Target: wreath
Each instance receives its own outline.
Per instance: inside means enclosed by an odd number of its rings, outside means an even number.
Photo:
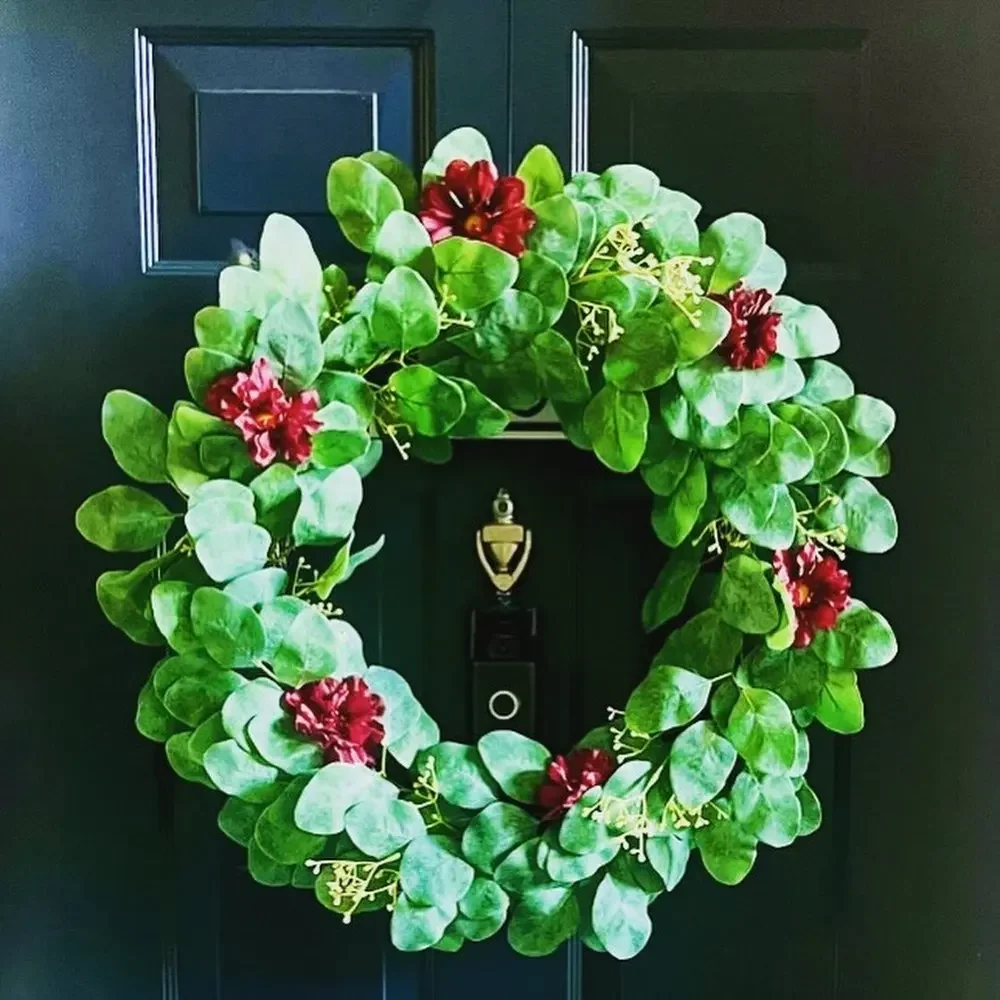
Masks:
[[[398,949],[453,951],[506,929],[511,947],[522,955],[546,956],[574,933],[589,947],[624,960],[640,952],[651,934],[649,903],[681,880],[694,850],[712,878],[731,886],[748,875],[761,844],[777,849],[817,830],[822,808],[806,779],[812,723],[844,735],[864,725],[857,672],[889,663],[897,647],[887,620],[852,595],[844,550],[884,553],[897,539],[894,509],[871,481],[889,472],[893,409],[856,389],[844,370],[823,358],[839,348],[838,331],[824,310],[779,292],[787,270],[757,217],[733,212],[698,232],[699,203],[630,163],[568,179],[548,147],[534,146],[513,176],[499,176],[484,136],[464,127],[439,140],[418,181],[406,164],[382,150],[337,160],[328,171],[327,201],[348,242],[369,256],[359,288],[337,264],[322,267],[303,228],[283,214],[266,219],[256,255],[248,250],[219,276],[219,305],[200,309],[183,369],[192,400],[177,402],[169,416],[129,390],[111,391],[101,409],[103,435],[121,469],[139,483],[173,486],[183,511],[132,485],[114,485],[85,500],[75,518],[83,537],[107,551],[149,554],[136,568],[105,571],[96,582],[98,603],[109,620],[137,644],[170,647],[138,694],[136,724],[142,735],[162,743],[177,775],[225,793],[218,826],[246,850],[249,873],[261,884],[305,888],[346,922],[367,911],[391,910],[391,940]],[[491,731],[473,746],[445,740],[400,673],[366,662],[361,637],[341,616],[333,593],[381,549],[384,537],[358,549],[353,532],[366,476],[386,450],[437,463],[451,456],[451,438],[488,438],[543,399],[552,404],[569,440],[618,474],[638,471],[652,494],[652,529],[670,555],[641,607],[647,631],[673,624],[647,675],[622,707],[562,755],[515,731]]]

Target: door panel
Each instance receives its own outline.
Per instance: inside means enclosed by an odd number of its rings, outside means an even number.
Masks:
[[[546,142],[578,170],[634,159],[704,203],[704,221],[737,208],[759,214],[788,263],[790,292],[826,307],[842,329],[842,360],[859,385],[890,399],[900,415],[888,488],[903,521],[900,546],[885,558],[851,557],[854,586],[895,625],[902,651],[896,665],[862,680],[869,718],[864,733],[847,741],[812,741],[826,823],[818,835],[777,856],[765,850],[749,880],[734,892],[690,876],[659,907],[651,952],[624,967],[586,955],[583,996],[636,994],[655,981],[677,997],[747,996],[925,998],[992,996],[1000,979],[997,815],[1000,798],[988,764],[999,756],[995,686],[981,666],[996,644],[983,596],[998,590],[979,543],[960,545],[954,526],[979,524],[981,499],[996,483],[996,464],[985,442],[997,414],[984,412],[983,385],[997,373],[997,354],[980,339],[960,337],[952,303],[989,284],[998,261],[996,215],[997,173],[983,167],[1000,137],[1000,118],[973,99],[1000,64],[1000,8],[973,0],[948,4],[845,0],[746,3],[571,0],[552,6],[514,0],[512,38],[513,162],[534,143]],[[948,820],[928,824],[926,810],[932,802],[948,802]],[[676,946],[677,959],[664,971],[665,943]],[[938,336],[961,349],[930,348]],[[996,526],[982,528],[995,549]]]

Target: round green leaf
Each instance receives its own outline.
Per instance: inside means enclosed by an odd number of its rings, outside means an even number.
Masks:
[[[244,750],[251,753],[252,747],[247,734],[247,726],[256,715],[276,716],[280,711],[281,688],[268,678],[258,678],[242,686],[229,695],[222,707],[221,715],[224,731]]]
[[[167,688],[162,699],[165,708],[177,719],[189,726],[196,727],[220,710],[229,695],[247,682],[240,675],[232,671],[224,670],[192,676],[181,677]]]
[[[822,690],[828,674],[827,665],[817,656],[814,647],[804,649],[787,649],[776,651],[762,649],[746,661],[747,674],[753,686],[773,691],[792,709],[804,708],[813,704]]]
[[[711,690],[711,682],[697,673],[674,666],[660,665],[653,667],[647,676],[632,693],[626,705],[625,718],[628,729],[646,734],[655,734],[685,724],[698,715],[707,703]]]
[[[823,309],[817,306],[804,304],[788,295],[777,295],[771,306],[771,311],[780,314],[781,320],[778,330],[778,353],[789,358],[807,358],[834,353],[840,346],[840,339],[834,323]]]
[[[425,770],[432,759],[434,772],[441,795],[451,804],[465,809],[482,810],[497,799],[496,787],[484,765],[477,748],[454,742],[442,742],[421,753],[417,760],[417,770]]]
[[[710,608],[695,615],[680,628],[673,631],[667,638],[653,661],[657,664],[676,665],[710,678],[717,677],[732,671],[735,658],[742,646],[742,636],[740,632],[723,621],[717,610]]]
[[[438,337],[439,323],[437,302],[432,290],[423,277],[413,268],[401,265],[392,269],[379,289],[371,318],[371,329],[377,344],[382,347],[405,353],[433,342]]]
[[[518,263],[515,257],[485,242],[469,240],[463,237],[452,237],[435,244],[433,250],[438,269],[438,286],[446,300],[456,308],[463,311],[479,309],[497,300],[503,292],[512,287],[518,275]]]
[[[713,263],[710,267],[711,278],[707,290],[712,293],[726,292],[752,271],[757,266],[766,243],[766,235],[763,223],[752,215],[736,212],[723,217],[715,221],[704,234],[701,241],[701,254],[713,258]]]
[[[301,864],[321,850],[326,838],[301,831],[294,822],[295,806],[307,779],[298,779],[287,785],[277,799],[263,810],[255,826],[254,838],[258,846],[276,863],[286,865]]]
[[[627,317],[622,335],[608,346],[603,367],[605,378],[621,389],[634,392],[643,392],[667,382],[674,373],[678,354],[677,344],[663,315],[654,309]]]
[[[527,235],[526,242],[529,249],[550,259],[565,272],[569,273],[575,264],[581,233],[581,222],[576,206],[570,198],[562,194],[556,194],[536,202],[533,207],[536,217],[536,224]]]
[[[424,832],[425,827],[421,813],[413,803],[398,800],[362,801],[352,806],[346,814],[345,823],[346,832],[356,847],[370,857],[382,859],[400,850]]]
[[[492,153],[488,141],[477,129],[467,126],[463,126],[450,131],[437,142],[423,170],[423,184],[443,176],[448,165],[455,159],[463,160],[470,165],[480,160],[493,161]]]
[[[651,838],[646,842],[646,852],[649,862],[663,881],[667,891],[672,891],[679,883],[685,873],[690,855],[690,839],[685,836],[668,835]]]
[[[719,586],[713,603],[724,621],[743,632],[750,634],[764,634],[776,628],[779,622],[779,615],[772,587],[766,575],[769,567],[752,555],[738,553],[729,557],[723,565]]]
[[[227,794],[251,803],[268,803],[274,800],[281,791],[280,776],[278,769],[261,761],[243,749],[233,740],[227,740],[210,747],[204,754],[203,765],[211,779],[219,789]]]
[[[249,312],[239,312],[215,306],[206,306],[196,313],[194,319],[194,331],[199,347],[222,352],[238,358],[243,361],[249,360],[259,324],[258,318]]]
[[[575,349],[563,335],[553,330],[547,330],[536,335],[529,350],[541,377],[544,394],[548,399],[561,402],[582,403],[590,399],[590,391],[586,371],[578,359]]]
[[[236,523],[213,528],[199,538],[194,546],[198,560],[212,579],[217,582],[227,582],[264,567],[270,549],[271,537],[267,530],[253,523]]]
[[[166,446],[168,419],[165,414],[142,397],[125,390],[115,390],[108,393],[103,402],[101,416],[103,437],[110,448],[117,464],[132,478],[145,483],[161,483],[167,481]]]
[[[716,426],[725,425],[736,415],[743,397],[743,372],[729,368],[718,355],[712,354],[691,365],[678,369],[677,383],[685,397],[703,419]]]
[[[323,348],[315,320],[300,303],[290,300],[284,300],[271,309],[259,328],[254,354],[255,358],[263,357],[267,359],[279,380],[293,387],[300,389],[310,386],[319,374],[324,360]]]
[[[748,772],[743,772],[737,778],[732,790],[731,797],[735,818],[740,823],[761,842],[775,848],[782,848],[792,843],[798,835],[802,819],[802,810],[792,781],[789,777],[767,776],[759,779]]]
[[[833,629],[816,632],[811,649],[833,669],[842,670],[855,670],[883,666],[895,658],[898,648],[894,633],[887,620],[880,614],[870,609],[859,601],[853,600],[847,610],[841,614]]]
[[[725,885],[737,885],[746,877],[757,858],[756,838],[740,824],[731,820],[722,820],[696,831],[695,838],[705,869],[714,879]]]
[[[77,510],[75,521],[77,529],[85,539],[107,551],[141,552],[154,548],[165,536],[175,517],[160,501],[141,490],[128,486],[112,486],[88,498]]]
[[[894,547],[898,534],[898,525],[894,509],[890,501],[880,493],[876,487],[866,479],[850,476],[839,490],[843,518],[847,526],[847,546],[859,551],[871,553],[883,553]]]
[[[258,714],[250,720],[246,730],[254,750],[267,762],[292,775],[304,775],[314,773],[323,765],[323,754],[318,745],[306,739],[295,731],[292,718],[279,706],[271,712]]]
[[[694,457],[688,466],[675,492],[670,497],[654,496],[651,519],[654,531],[661,542],[670,547],[677,547],[689,536],[707,500],[707,481],[705,465],[701,457]]]
[[[375,167],[396,185],[402,195],[406,209],[416,212],[418,207],[420,192],[419,185],[411,168],[396,156],[383,150],[370,150],[360,154],[359,159]]]
[[[448,380],[461,389],[465,404],[462,415],[458,421],[449,431],[449,436],[454,437],[485,438],[497,436],[505,429],[510,421],[510,416],[505,410],[488,397],[472,382],[466,379],[454,377]]]
[[[854,395],[854,384],[849,375],[837,365],[824,360],[816,360],[809,365],[805,385],[801,393],[802,398],[812,403],[823,404],[838,400],[845,400]]]
[[[191,622],[195,634],[211,657],[222,666],[232,668],[252,666],[261,656],[264,650],[265,634],[261,620],[251,607],[212,587],[202,587],[195,591],[191,601]]]
[[[451,841],[443,836],[425,834],[415,839],[407,846],[399,866],[401,888],[412,902],[453,910],[471,886],[475,873],[472,867],[459,857]]]
[[[554,153],[547,146],[539,144],[532,147],[525,155],[517,169],[516,174],[525,184],[525,204],[530,206],[553,195],[562,194],[565,183],[564,173]]]
[[[520,256],[518,275],[513,288],[530,293],[543,306],[542,323],[546,326],[552,326],[562,314],[568,299],[568,283],[565,275],[555,262],[541,254],[528,250]]]
[[[679,614],[683,610],[691,587],[700,572],[703,547],[683,546],[672,552],[666,565],[660,573],[643,602],[642,620],[645,631],[652,631]]]
[[[620,960],[632,958],[644,948],[652,932],[652,927],[648,912],[648,898],[645,892],[637,886],[621,879],[609,872],[600,882],[593,903],[591,920],[594,932],[608,953]]]
[[[679,734],[671,747],[669,759],[669,771],[671,786],[678,801],[687,808],[697,808],[706,804],[721,792],[737,760],[736,751],[732,744],[720,734],[712,722],[705,720],[695,723]]]
[[[293,537],[296,545],[321,544],[343,541],[351,534],[362,499],[362,484],[360,475],[352,465],[346,465],[331,469],[317,469],[295,474],[296,483],[302,496],[292,526]]]
[[[326,765],[308,780],[296,804],[294,821],[301,830],[319,835],[333,836],[345,830],[346,812],[358,802],[383,802],[397,798],[397,787],[364,765],[334,762]]]
[[[786,775],[794,765],[797,747],[796,728],[788,705],[777,695],[765,689],[741,688],[739,696],[730,716],[726,734],[741,756],[757,771],[763,774]]]
[[[336,218],[348,240],[358,249],[370,253],[374,248],[379,229],[392,212],[403,208],[403,198],[395,184],[373,165],[352,157],[344,157],[335,161],[330,168],[327,180],[327,201],[330,211]]]
[[[529,840],[537,833],[538,820],[517,806],[506,803],[494,802],[476,815],[463,834],[461,844],[463,856],[479,869],[492,875],[497,865],[512,849]]]
[[[495,730],[480,738],[477,748],[487,769],[505,793],[516,801],[530,804],[534,803],[538,788],[543,783],[551,755],[543,745],[517,732],[509,730]]]
[[[455,927],[467,940],[476,941],[484,940],[497,932],[506,920],[509,904],[509,898],[502,888],[490,879],[477,876],[467,892],[459,902],[459,916],[456,920]]]
[[[389,378],[388,385],[400,417],[420,433],[431,437],[444,434],[458,422],[463,415],[465,404],[462,390],[452,381],[426,366],[417,364],[408,366],[395,371]]]
[[[605,385],[588,403],[583,416],[584,429],[594,448],[595,453],[604,465],[616,472],[632,472],[638,465],[646,446],[649,409],[645,396],[640,393],[625,392],[612,385]]]
[[[141,690],[138,698],[135,719],[136,728],[146,738],[156,742],[165,742],[172,736],[183,731],[185,727],[172,715],[168,712],[155,691],[151,682],[147,682]]]
[[[864,707],[858,685],[857,674],[852,670],[830,670],[826,683],[814,707],[815,717],[823,726],[835,733],[849,735],[860,731],[864,725]]]
[[[561,887],[539,888],[528,891],[517,901],[508,928],[508,941],[514,952],[529,957],[539,957],[551,954],[575,932],[579,922],[579,909],[571,888]]]
[[[413,269],[428,281],[434,282],[436,269],[430,236],[426,229],[416,216],[406,211],[394,211],[388,216],[378,232],[372,255],[368,262],[366,275],[369,281],[383,282],[395,267],[404,265]]]

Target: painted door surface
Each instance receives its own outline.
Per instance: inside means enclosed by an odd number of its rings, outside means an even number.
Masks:
[[[229,0],[8,0],[0,5],[0,271],[6,459],[2,496],[6,561],[0,730],[5,764],[0,829],[0,1000],[370,1000],[617,998],[852,1000],[988,1000],[1000,989],[1000,870],[997,705],[990,598],[997,594],[992,385],[999,374],[988,295],[997,269],[1000,117],[988,100],[1000,63],[1000,12],[979,0],[749,2],[630,0],[362,0],[237,3]],[[93,599],[93,578],[114,563],[76,537],[71,514],[82,498],[118,476],[99,438],[99,404],[108,388],[126,385],[164,407],[185,394],[180,362],[195,309],[214,300],[214,277],[234,237],[252,244],[268,210],[290,212],[307,226],[323,259],[353,260],[324,207],[324,174],[331,159],[377,145],[419,163],[437,134],[470,122],[484,130],[501,165],[545,141],[575,170],[636,159],[702,200],[706,219],[740,208],[760,214],[790,265],[789,288],[832,312],[844,335],[843,364],[900,414],[888,491],[901,514],[902,542],[887,558],[851,561],[858,588],[895,623],[902,651],[896,665],[864,680],[869,726],[849,743],[816,735],[811,776],[827,812],[823,830],[782,853],[765,850],[744,886],[727,890],[697,871],[654,906],[654,941],[625,966],[571,944],[544,961],[517,958],[500,937],[453,955],[395,953],[381,916],[343,926],[305,893],[256,886],[245,872],[245,854],[214,828],[220,797],[174,779],[159,749],[133,731],[134,699],[154,659],[104,622]],[[468,611],[490,597],[472,545],[498,486],[510,490],[537,546],[520,600],[539,609],[538,738],[563,748],[622,703],[655,649],[639,627],[638,608],[664,554],[649,528],[647,495],[562,441],[460,443],[455,461],[442,469],[386,459],[369,480],[359,536],[388,535],[385,552],[353,580],[342,601],[372,660],[402,671],[451,739],[470,739]]]

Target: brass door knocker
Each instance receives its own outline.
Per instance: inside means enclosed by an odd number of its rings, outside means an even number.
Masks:
[[[508,594],[522,575],[528,561],[532,546],[532,532],[514,521],[514,505],[507,491],[501,487],[493,502],[493,522],[483,526],[476,532],[476,544],[478,556],[484,570],[499,594]]]

